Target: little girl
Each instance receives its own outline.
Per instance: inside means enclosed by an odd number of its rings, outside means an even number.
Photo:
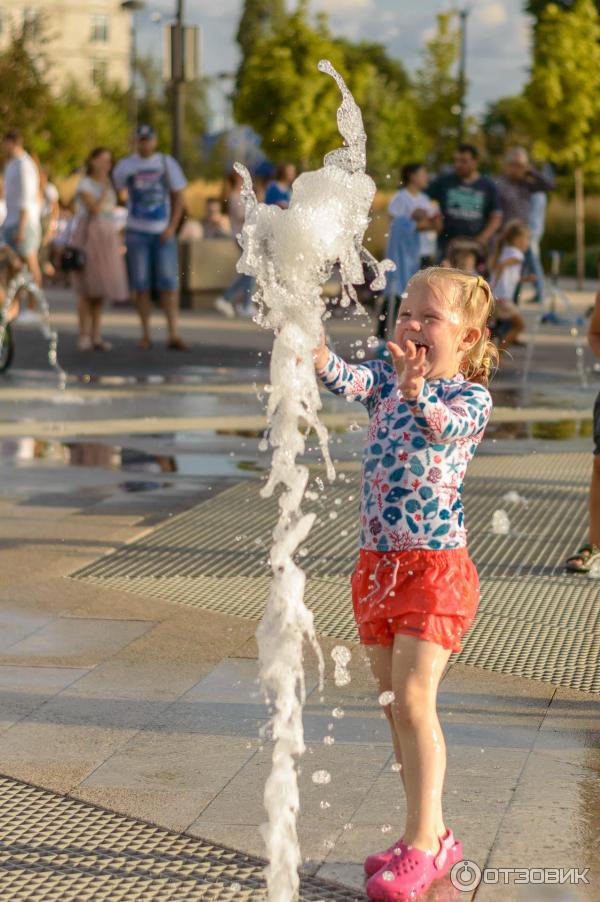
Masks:
[[[485,430],[493,403],[485,386],[499,353],[488,338],[487,323],[494,303],[491,290],[483,278],[447,268],[435,267],[418,272],[409,282],[399,312],[395,341],[388,344],[392,362],[373,361],[357,366],[348,365],[323,344],[314,352],[316,370],[325,386],[332,391],[362,401],[370,414],[370,426],[362,470],[360,554],[352,579],[353,606],[361,643],[365,645],[380,693],[387,693],[391,702],[385,708],[407,799],[407,818],[402,838],[386,851],[366,858],[367,894],[373,900],[409,900],[422,893],[462,858],[462,848],[442,819],[442,794],[446,758],[444,741],[436,710],[437,688],[451,652],[461,651],[460,639],[473,623],[479,600],[478,576],[467,552],[461,495],[466,469]]]
[[[529,246],[530,234],[527,225],[520,220],[515,219],[508,222],[500,237],[492,267],[490,283],[496,302],[496,319],[504,326],[500,340],[501,347],[507,347],[513,344],[519,344],[519,336],[526,325],[515,301],[517,288],[523,279],[522,271],[526,252]]]

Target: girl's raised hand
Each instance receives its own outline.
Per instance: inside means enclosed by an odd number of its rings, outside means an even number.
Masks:
[[[316,369],[320,370],[324,369],[329,358],[329,350],[326,344],[326,339],[324,329],[321,329],[320,343],[318,347],[313,350],[313,359]]]
[[[405,353],[399,345],[393,342],[387,342],[387,348],[390,353],[398,378],[399,387],[405,397],[414,398],[418,396],[423,386],[425,371],[426,348],[421,348],[417,351],[415,344],[408,339]]]

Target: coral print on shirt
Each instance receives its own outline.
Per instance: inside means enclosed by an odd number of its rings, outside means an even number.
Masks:
[[[485,387],[465,380],[463,376],[426,382],[419,396],[413,399],[404,398],[399,390],[395,368],[382,361],[373,361],[353,367],[331,352],[327,364],[318,374],[324,385],[332,392],[356,399],[364,404],[370,416],[368,441],[364,452],[361,497],[361,547],[377,551],[454,548],[466,546],[462,492],[466,469],[484,433],[492,406],[491,396]]]

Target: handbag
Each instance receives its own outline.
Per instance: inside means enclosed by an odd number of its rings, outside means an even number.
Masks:
[[[63,251],[61,263],[61,268],[63,272],[80,271],[84,269],[86,262],[86,253],[83,248],[68,244],[65,247]]]

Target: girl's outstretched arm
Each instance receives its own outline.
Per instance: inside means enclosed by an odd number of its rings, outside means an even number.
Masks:
[[[397,373],[399,390],[413,415],[415,423],[426,438],[433,444],[449,443],[459,438],[465,438],[484,431],[492,406],[491,396],[484,386],[474,383],[469,383],[453,398],[447,402],[441,400],[425,380],[425,351],[422,347],[418,352],[413,341],[408,341],[406,353],[394,342],[388,342],[387,346]]]
[[[322,345],[314,354],[316,373],[326,388],[332,392],[366,403],[371,399],[379,383],[382,363],[378,360],[368,364],[358,365],[350,365],[329,349]]]
[[[482,433],[488,421],[492,406],[491,396],[484,386],[474,383],[466,383],[463,390],[447,402],[440,399],[427,382],[424,382],[418,396],[405,398],[416,424],[426,438],[434,444],[443,444]]]

